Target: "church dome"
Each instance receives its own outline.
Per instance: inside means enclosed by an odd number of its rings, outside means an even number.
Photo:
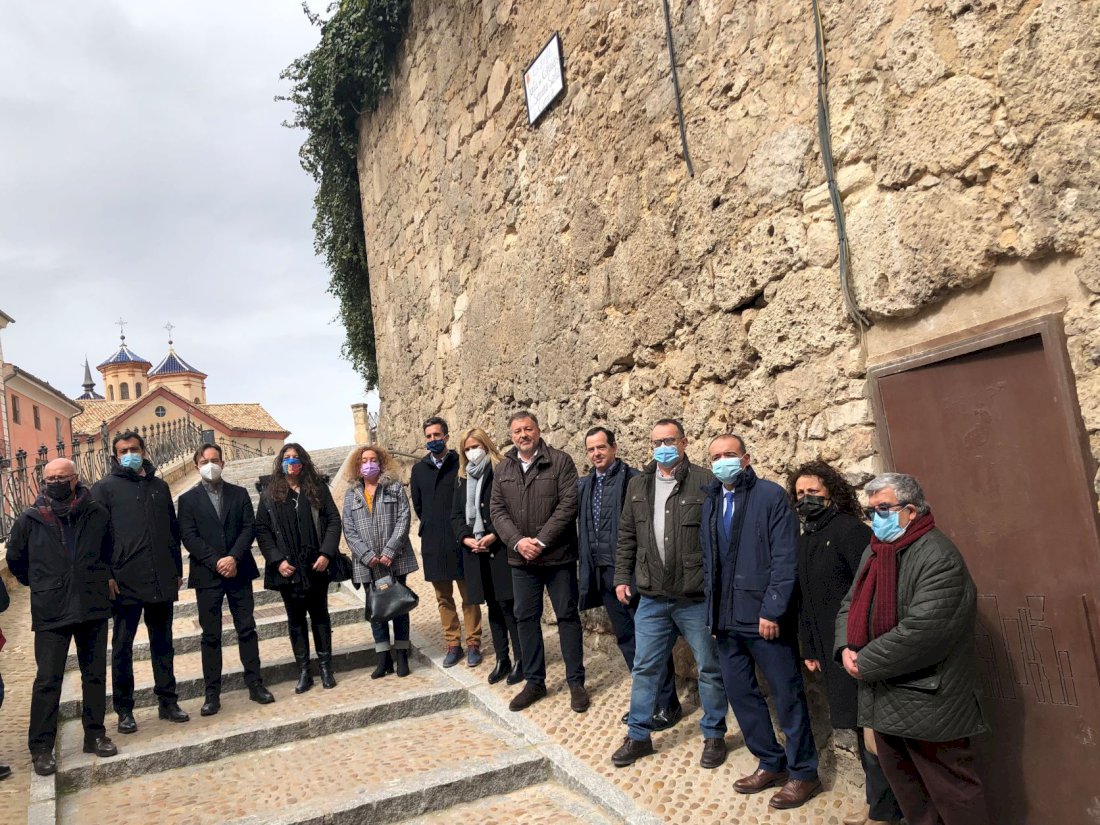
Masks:
[[[158,365],[151,369],[148,374],[150,378],[162,376],[189,374],[206,377],[206,375],[192,366],[178,355],[170,344],[169,351]]]
[[[125,336],[121,336],[122,340],[118,350],[109,358],[97,366],[97,369],[102,370],[118,365],[127,365],[132,364],[139,365],[143,364],[151,366],[151,362],[143,358],[132,351],[125,342]]]

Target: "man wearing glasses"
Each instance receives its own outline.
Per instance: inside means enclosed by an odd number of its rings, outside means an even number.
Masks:
[[[634,661],[627,737],[611,758],[615,767],[624,767],[655,752],[651,737],[652,721],[677,633],[683,636],[692,651],[699,671],[699,694],[704,713],[700,725],[705,741],[700,763],[703,768],[717,768],[726,760],[726,704],[713,637],[708,627],[704,599],[703,561],[699,527],[705,487],[714,480],[709,471],[691,462],[686,455],[687,440],[681,422],[664,418],[651,431],[654,461],[628,483],[618,536],[615,578],[616,596],[624,606],[631,602],[636,588],[639,598],[634,618],[636,651]]]
[[[985,825],[989,822],[982,783],[977,773],[971,738],[987,730],[977,698],[975,635],[977,612],[976,589],[960,551],[937,527],[920,485],[913,476],[886,472],[866,485],[873,537],[836,619],[836,657],[859,684],[858,723],[873,730],[878,758],[907,822]]]
[[[75,640],[83,691],[84,752],[101,757],[115,756],[118,750],[104,731],[107,625],[111,612],[108,585],[112,543],[108,512],[78,480],[76,467],[70,459],[58,458],[45,465],[43,483],[34,505],[23,512],[13,524],[7,548],[7,563],[20,584],[31,588],[31,614],[37,672],[32,691],[28,740],[34,771],[43,777],[57,771],[53,753],[57,730],[57,717],[67,656],[71,642]]]
[[[715,482],[708,487],[702,522],[708,618],[716,638],[721,670],[727,696],[750,752],[759,760],[757,771],[734,782],[735,792],[752,795],[778,785],[782,787],[768,802],[775,809],[798,808],[822,789],[818,774],[818,760],[801,673],[801,659],[798,647],[797,610],[791,608],[797,569],[798,520],[782,487],[756,475],[743,439],[729,432],[712,440],[708,451]],[[776,740],[769,708],[756,679],[757,667],[768,681],[786,741],[784,749]]]

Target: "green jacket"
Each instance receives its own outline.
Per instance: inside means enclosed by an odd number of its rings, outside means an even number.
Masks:
[[[615,584],[636,585],[638,592],[651,597],[685,598],[702,601],[704,597],[703,557],[700,532],[702,504],[706,495],[704,488],[715,481],[710,471],[692,463],[685,457],[676,471],[676,484],[667,500],[664,533],[666,556],[663,565],[657,547],[653,524],[656,463],[652,462],[637,476],[630,480],[625,493],[617,546]]]
[[[898,626],[874,639],[858,652],[858,665],[862,678],[858,683],[858,723],[875,731],[925,741],[946,741],[977,735],[987,730],[978,701],[975,638],[977,610],[976,588],[960,552],[945,534],[935,528],[898,553]],[[841,605],[835,624],[834,655],[838,660],[847,644],[848,618],[854,583]],[[860,561],[860,572],[867,565],[872,554],[868,547]]]

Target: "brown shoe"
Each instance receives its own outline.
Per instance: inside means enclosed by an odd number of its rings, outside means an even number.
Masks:
[[[743,794],[755,794],[772,787],[786,783],[788,779],[788,775],[786,771],[775,772],[758,769],[753,773],[734,782],[734,790]]]
[[[717,768],[723,764],[727,756],[727,748],[724,738],[705,738],[704,748],[700,761],[701,768],[712,769]]]
[[[548,695],[545,686],[535,686],[528,682],[521,691],[521,692],[514,697],[509,704],[509,711],[521,711]]]
[[[624,767],[632,764],[640,758],[654,754],[654,750],[651,738],[647,738],[643,740],[636,740],[626,736],[622,745],[610,758],[615,767]]]
[[[584,713],[590,708],[590,699],[584,685],[579,684],[569,685],[570,695],[570,706],[573,711],[577,713]]]
[[[865,806],[860,810],[845,817],[842,821],[844,825],[867,825],[870,813],[869,807]]]
[[[801,806],[823,789],[819,779],[809,780],[789,779],[783,786],[769,801],[769,806],[776,809],[793,809]]]

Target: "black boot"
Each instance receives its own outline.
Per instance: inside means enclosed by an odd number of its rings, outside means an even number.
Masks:
[[[371,675],[372,680],[384,677],[385,675],[394,673],[394,665],[391,653],[388,649],[379,655],[377,665]]]
[[[314,685],[309,666],[310,653],[308,636],[304,628],[291,625],[288,630],[296,664],[299,669],[299,677],[295,689],[295,694],[300,694],[309,690]]]
[[[396,675],[399,677],[407,677],[410,673],[408,654],[409,652],[407,648],[398,648],[396,651]]]
[[[512,664],[508,655],[504,654],[503,656],[498,655],[496,659],[496,663],[494,668],[488,677],[488,684],[495,684],[505,679],[509,674],[512,669]]]
[[[332,667],[332,633],[330,624],[323,624],[315,622],[313,626],[313,632],[322,686],[326,689],[336,688],[337,683],[334,677]]]

